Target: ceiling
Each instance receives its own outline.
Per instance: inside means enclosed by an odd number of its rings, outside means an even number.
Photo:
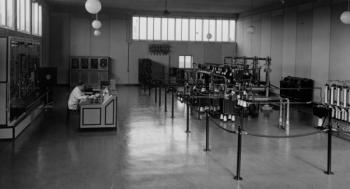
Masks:
[[[210,13],[226,13],[235,14],[244,12],[263,7],[281,5],[281,0],[168,0],[168,10],[171,12],[184,12],[201,13],[205,12]],[[101,0],[103,8],[108,9],[112,9],[112,8],[129,10],[136,11],[163,11],[165,7],[165,0]],[[85,0],[47,0],[48,2],[53,3],[57,5],[72,6],[84,5]]]

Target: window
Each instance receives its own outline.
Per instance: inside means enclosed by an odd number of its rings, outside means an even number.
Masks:
[[[0,0],[0,26],[4,27],[13,28],[14,26],[14,20],[13,22],[14,14],[14,4],[13,0]]]
[[[6,0],[0,0],[0,25],[5,26],[6,26]]]
[[[191,56],[179,56],[179,68],[192,68],[193,66],[193,57]]]
[[[153,17],[147,17],[133,16],[132,21],[132,40],[145,40],[168,41],[196,41],[201,42],[205,41],[216,42],[235,42],[236,21],[234,20],[215,19],[185,18],[175,18]]]
[[[0,0],[0,27],[15,28],[15,17],[17,22],[16,29],[22,32],[29,33],[40,36],[42,35],[42,6],[37,2],[33,0]]]

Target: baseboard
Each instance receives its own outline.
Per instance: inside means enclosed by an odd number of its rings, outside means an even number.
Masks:
[[[41,105],[29,113],[15,125],[14,126],[0,127],[0,140],[11,140],[16,138],[21,134],[22,134],[25,129],[40,115],[44,108],[44,107],[45,106]]]

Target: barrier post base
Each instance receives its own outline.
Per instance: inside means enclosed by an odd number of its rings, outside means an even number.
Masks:
[[[244,179],[241,177],[235,176],[234,179],[235,180],[239,181]]]

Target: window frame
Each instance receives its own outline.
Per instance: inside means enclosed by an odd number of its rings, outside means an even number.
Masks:
[[[193,61],[194,63],[193,59],[194,61],[193,55],[179,55],[178,58],[178,68],[183,69],[192,69],[193,67]],[[190,65],[190,67],[185,66],[187,65],[186,57],[187,58],[190,57],[190,62],[191,60]],[[181,61],[180,60],[183,56],[183,67],[180,66]]]
[[[0,28],[10,29],[11,30],[15,30],[15,23],[16,15],[15,17],[16,11],[16,6],[15,1],[11,0],[6,0],[2,1],[4,2],[3,11],[4,9],[4,21],[3,25],[1,22],[2,22],[0,19]],[[11,17],[9,16],[10,14],[11,16]],[[10,6],[11,4],[11,8]],[[12,3],[9,3],[10,2]],[[10,10],[12,11],[9,11]]]
[[[130,40],[135,41],[144,41],[167,42],[184,42],[207,43],[236,43],[237,22],[237,18],[221,17],[217,17],[213,18],[207,17],[173,17],[155,16],[133,15],[130,20],[131,24],[131,31]],[[145,18],[149,17],[160,19],[160,39],[148,39],[146,34],[146,38],[141,38],[141,30],[145,30],[145,33],[149,32],[147,28],[145,29],[141,29],[141,18]],[[215,32],[215,34],[212,34],[212,38],[208,40],[204,30],[204,20],[208,20],[208,33]],[[183,24],[183,20],[187,20],[188,28],[187,27],[188,32],[184,39],[182,24]],[[163,26],[163,19],[166,19],[165,23],[167,24],[166,40],[163,37],[164,34],[162,30]],[[219,40],[216,34],[218,30],[218,25],[217,23],[218,19],[221,23],[220,25],[221,29]],[[223,31],[224,27],[224,21],[227,21],[228,25],[228,31],[225,32]],[[210,30],[209,26],[209,22],[215,25],[215,29]],[[138,20],[138,29],[134,28],[135,25],[134,20]],[[194,39],[191,38],[191,33],[193,28],[195,29],[194,35]],[[189,21],[194,20],[195,26],[192,28]],[[134,29],[138,30],[138,36],[134,36]],[[198,30],[197,26],[202,26],[202,29]],[[181,21],[181,31],[178,26]],[[231,23],[234,23],[234,27],[231,29]],[[148,25],[147,20],[146,18],[146,25]],[[225,33],[227,36],[223,37]],[[233,34],[233,41],[231,38]],[[172,28],[175,31],[171,31]],[[154,28],[152,32],[154,33]]]

